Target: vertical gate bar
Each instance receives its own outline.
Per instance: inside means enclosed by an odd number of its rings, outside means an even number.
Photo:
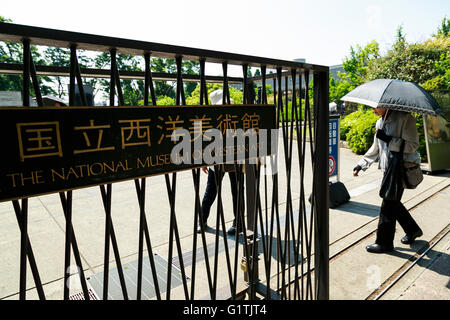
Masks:
[[[315,242],[315,276],[316,298],[319,300],[329,300],[329,227],[328,206],[329,202],[328,171],[328,133],[329,111],[328,107],[329,83],[329,77],[328,72],[319,72],[317,76],[318,102],[317,110],[318,114],[317,116],[316,165],[316,193],[317,201],[316,205]]]
[[[193,169],[192,172],[194,182],[196,207],[196,216],[198,216],[198,220],[200,221],[201,235],[203,247],[203,252],[204,256],[209,288],[210,292],[210,296],[213,297],[214,294],[211,271],[210,268],[209,258],[204,226],[202,219],[201,205],[199,196],[200,180],[200,169]],[[200,65],[200,105],[208,105],[208,96],[206,84],[205,67],[205,61],[204,57],[199,59]],[[192,285],[191,299],[194,299],[194,285]],[[192,272],[194,275],[195,267],[194,265]],[[195,282],[195,277],[192,277],[192,281]],[[194,229],[197,225],[194,223]],[[196,245],[196,238],[195,240],[194,240]],[[193,231],[196,233],[196,230]],[[194,250],[195,253],[195,247]]]
[[[264,186],[265,194],[264,192],[265,200],[265,210],[266,232],[268,229],[268,209],[267,205],[268,201],[267,188],[267,157],[266,155],[263,159],[264,163]],[[266,78],[266,66],[262,64],[261,68],[262,78],[262,103],[264,104],[268,104],[267,99]],[[262,220],[261,223],[263,223]],[[269,288],[268,291],[269,293]]]
[[[287,283],[290,284],[291,282],[291,240],[290,228],[293,228],[292,205],[291,180],[292,164],[293,135],[293,126],[295,102],[295,69],[292,69],[291,72],[292,89],[291,104],[290,116],[287,120],[287,124],[289,127],[286,126],[286,130],[290,130],[286,137],[288,140],[286,144],[287,149],[286,152],[287,155],[285,161],[286,165],[287,187],[286,217],[285,231],[286,235],[285,248],[285,256],[287,253],[287,263],[288,279]],[[285,77],[286,97],[286,108],[287,114],[289,114],[288,95],[289,92],[288,87],[288,82],[289,78],[288,76]],[[288,287],[288,299],[291,300],[291,291]],[[292,234],[292,241],[295,242],[294,234]]]
[[[226,237],[226,232],[224,220],[223,216],[222,193],[222,181],[225,174],[222,170],[223,170],[223,165],[216,165],[214,169],[215,177],[214,181],[216,186],[217,195],[216,226],[215,240],[214,255],[214,264],[213,285],[213,289],[214,293],[213,300],[216,300],[217,282],[218,272],[219,238],[219,234],[221,222],[223,223],[223,236],[226,252],[227,263],[228,269],[228,274],[230,286],[230,291],[233,291],[233,281],[229,262],[228,247]],[[225,60],[222,64],[223,77],[222,88],[222,104],[226,104],[229,103],[228,95],[227,93],[228,89],[227,74],[227,63]]]
[[[135,179],[135,186],[139,205],[140,213],[139,225],[138,246],[138,262],[137,285],[136,300],[141,300],[142,286],[143,253],[144,229],[143,223],[145,216],[145,178],[141,178],[141,184],[139,184],[139,179]],[[144,53],[145,68],[144,91],[144,106],[148,106],[149,98],[149,88],[150,61],[150,53]]]
[[[222,173],[224,166],[220,165],[220,169],[221,174],[219,176],[221,180],[217,181],[217,171],[215,171],[216,175],[216,179],[217,201],[217,211],[218,213],[216,225],[217,225],[216,232],[216,240],[217,240],[216,244],[218,244],[218,233],[221,225],[224,236],[223,239],[224,243],[226,260],[227,264],[227,268],[230,287],[230,291],[232,291],[233,283],[230,258],[229,255],[229,251],[227,237],[226,235],[227,233],[225,225],[225,221],[223,208],[222,195],[222,180],[225,174],[224,171],[222,175]],[[219,248],[216,246],[216,250]],[[216,260],[219,258],[216,256]]]
[[[295,124],[297,135],[298,135],[299,126],[298,125],[298,118],[296,90],[296,80],[297,76],[295,67],[291,70],[292,84],[292,101],[291,124],[292,129],[291,132],[291,143],[294,137],[293,130],[295,120]],[[297,297],[298,287],[298,268],[299,258],[297,242],[295,235],[295,228],[293,212],[293,205],[291,201],[291,211],[292,233],[294,256],[295,265],[294,269],[295,273],[294,278],[294,301]],[[298,136],[297,138],[297,146],[298,152],[300,147],[299,145]],[[299,98],[299,108],[301,108],[301,95]],[[299,80],[299,88],[301,88],[301,83]],[[292,156],[292,147],[291,145],[291,158]],[[300,162],[300,156],[298,160]],[[299,215],[300,213],[300,207],[299,209]]]
[[[156,99],[154,87],[153,83],[151,67],[150,62],[150,53],[146,53],[144,54],[145,66],[145,82],[144,87],[145,85],[144,96],[144,105],[149,105],[149,96],[148,91],[150,88],[150,94],[152,101],[152,105],[156,106]]]
[[[165,173],[166,186],[169,199],[170,208],[171,214],[170,212],[169,233],[169,241],[167,267],[166,293],[166,300],[170,300],[171,290],[171,284],[172,268],[173,246],[173,224],[174,224],[172,212],[173,209],[172,204],[173,204],[172,197],[172,192],[170,186],[169,175]]]
[[[250,250],[248,243],[247,228],[245,221],[246,220],[244,216],[244,210],[241,210],[240,214],[239,215],[239,220],[237,223],[237,227],[235,237],[235,241],[238,242],[239,238],[239,232],[240,230],[239,225],[242,229],[243,237],[243,251],[247,267],[247,273],[249,276],[249,281],[251,281],[251,276],[254,270],[253,266],[250,262],[251,253]],[[251,297],[252,295],[252,287],[250,284],[249,289],[249,293]],[[243,197],[244,195],[241,188],[241,199],[243,202]],[[244,181],[242,181],[242,186],[244,185]],[[243,164],[244,167],[247,164]],[[242,176],[241,174],[241,178],[243,178]]]
[[[278,150],[275,150],[275,155],[270,155],[269,160],[271,165],[272,187],[272,195],[270,223],[270,231],[268,248],[269,258],[268,269],[268,273],[270,276],[271,268],[271,256],[273,244],[273,230],[275,209],[274,205],[278,206],[278,199],[277,192],[278,188],[277,184],[278,178],[278,171],[276,167],[277,163],[277,156]],[[274,77],[272,81],[273,87],[273,93],[274,105],[278,106],[277,99],[277,78]],[[275,120],[277,132],[277,136],[276,139],[278,139],[279,131],[279,120],[278,107],[277,109]],[[278,275],[277,276],[277,289],[279,288]],[[277,270],[278,268],[278,252],[277,254]],[[269,228],[267,232],[269,233]],[[270,285],[270,282],[267,283]],[[269,293],[269,287],[268,290]]]
[[[19,300],[26,300],[26,283],[27,255],[28,223],[28,198],[22,199],[21,212],[22,210],[21,219],[21,232],[20,267],[19,293]]]
[[[261,98],[262,104],[267,104],[267,98],[266,81],[266,67],[265,65],[261,65],[262,83],[262,100]]]
[[[214,262],[213,285],[213,292],[214,296],[210,300],[216,300],[217,287],[218,265],[218,254],[219,238],[220,208],[220,204],[218,200],[216,215],[216,225],[214,255]],[[215,178],[215,182],[217,193],[217,197],[219,197],[219,193],[221,193],[221,189],[222,173],[220,165],[215,165],[214,168]]]
[[[72,222],[70,228],[71,236],[71,243],[75,260],[79,270],[80,276],[80,280],[85,300],[90,300],[90,298],[87,285],[85,276],[80,255],[78,248]],[[60,192],[60,198],[63,209],[63,213],[64,213],[66,220],[67,218],[67,213],[69,209],[66,196],[64,192]]]
[[[111,188],[112,190],[111,184],[107,184],[106,192],[105,190],[105,186],[101,184],[100,188],[105,208],[105,212],[106,216],[105,221],[105,235],[104,240],[105,238],[104,259],[104,266],[103,289],[103,300],[108,300],[109,273],[109,258],[110,244],[111,222]]]
[[[256,297],[256,285],[257,285],[256,281],[259,281],[259,277],[258,270],[259,270],[258,265],[257,247],[258,247],[257,241],[258,233],[258,221],[257,217],[258,217],[257,211],[260,206],[259,200],[260,200],[259,194],[260,194],[259,190],[260,186],[259,187],[260,177],[260,165],[258,160],[254,166],[255,168],[255,180],[256,191],[254,195],[254,201],[255,205],[254,208],[255,212],[253,214],[254,219],[253,224],[254,229],[253,232],[252,258],[252,272],[250,276],[250,282],[251,286],[250,297],[253,301]]]
[[[117,268],[123,296],[124,300],[128,300],[128,295],[122,266],[118,247],[116,238],[113,224],[111,214],[111,194],[108,194],[107,196],[103,198],[105,209],[105,211],[107,207],[106,204],[107,202],[109,206],[108,209],[110,212],[109,216],[110,222],[110,237]],[[109,190],[109,193],[111,193],[111,190]]]
[[[231,102],[229,92],[228,77],[227,73],[227,69],[228,65],[227,62],[223,62],[222,64],[223,74],[223,88],[222,103],[225,104],[231,104]]]
[[[32,54],[30,50],[30,61],[29,59],[30,66],[30,70],[33,86],[36,98],[37,105],[40,107],[44,106],[43,105],[42,97],[40,89],[36,71],[35,65],[32,58]]]
[[[276,209],[277,229],[277,251],[279,255],[279,260],[277,266],[281,268],[281,287],[282,292],[281,295],[281,299],[286,299],[285,276],[285,263],[286,257],[281,247],[281,235],[279,215],[278,205]],[[287,157],[287,152],[286,154],[287,146],[286,147],[287,139],[287,133],[285,129],[284,112],[284,108],[282,96],[282,71],[281,67],[277,67],[277,77],[279,90],[278,93],[278,108],[277,114],[281,115],[281,121],[283,140],[284,149],[285,155],[285,160]],[[280,272],[277,272],[277,276],[279,278]],[[278,288],[280,288],[280,284],[278,284]],[[278,195],[277,200],[278,202]]]
[[[31,243],[28,236],[27,237],[27,254],[30,266],[35,283],[37,292],[38,292],[39,298],[41,300],[46,300],[42,284],[39,273],[37,267],[32,248]],[[22,232],[22,217],[20,205],[18,200],[14,200],[12,201],[19,227],[21,232]]]
[[[193,178],[195,195],[194,208],[194,223],[193,238],[192,261],[193,261],[191,275],[191,292],[190,296],[191,300],[194,300],[195,294],[195,285],[196,265],[196,261],[197,255],[196,257],[197,243],[197,225],[201,220],[199,208],[199,201],[200,203],[199,194],[199,182],[197,178],[199,175],[199,169],[192,169],[192,174]]]
[[[167,300],[171,299],[170,298],[170,290],[172,267],[173,236],[175,236],[175,240],[177,248],[179,261],[180,263],[180,268],[182,276],[183,287],[185,295],[186,300],[189,300],[189,295],[186,280],[185,270],[184,265],[181,247],[177,224],[175,212],[176,179],[177,175],[175,171],[172,175],[172,185],[170,185],[169,174],[165,174],[166,185],[171,209],[170,223],[169,250],[168,266],[167,293]]]
[[[149,86],[151,70],[150,69],[150,52],[149,54],[148,52],[144,54],[145,68],[144,87],[144,105],[147,106],[148,106],[149,98]],[[152,101],[153,103],[153,98]]]
[[[64,192],[60,192],[59,194],[61,202],[63,208],[64,216],[66,219],[66,224],[69,218],[70,228],[69,232],[71,233],[70,238],[71,243],[76,264],[78,268],[80,275],[80,279],[81,285],[85,299],[86,300],[90,300],[88,286],[87,288],[86,278],[84,274],[83,266],[81,260],[80,254],[75,236],[75,232],[73,228],[72,219],[72,201],[70,195],[70,201]],[[70,211],[69,217],[68,215],[69,210]]]
[[[183,83],[182,76],[182,59],[181,55],[176,57],[177,71],[177,90],[176,105],[184,105],[186,104],[185,100]]]
[[[209,288],[211,298],[213,295],[213,287],[210,267],[209,258],[206,239],[205,234],[204,225],[201,225],[202,230],[201,231],[201,235],[203,247],[203,252],[204,256]],[[194,186],[196,194],[196,216],[197,214],[199,219],[201,222],[201,207],[199,195],[200,179],[200,169],[193,169],[192,171],[194,183]],[[191,299],[193,299],[193,290],[192,288]],[[195,268],[193,265],[193,269],[192,274]],[[194,277],[191,279],[195,281]]]
[[[152,273],[153,281],[155,289],[157,300],[161,300],[161,296],[158,279],[157,276],[155,263],[154,258],[154,256],[149,233],[148,226],[145,216],[144,217],[144,233],[146,241],[147,249],[149,253],[149,259],[150,265],[152,269]]]
[[[273,246],[273,237],[274,227],[275,217],[274,219],[275,212],[278,208],[278,178],[277,161],[278,155],[277,148],[278,144],[277,140],[279,134],[277,129],[276,134],[275,141],[274,145],[276,150],[274,154],[269,157],[271,167],[272,185],[272,197],[271,208],[270,225],[270,229],[267,230],[269,236],[268,251],[268,259],[269,259],[267,272],[270,276],[271,272],[271,262]],[[277,291],[279,287],[278,274],[277,276]],[[278,270],[278,251],[277,254],[277,260],[276,264]],[[276,127],[278,130],[278,123],[276,123]],[[272,140],[274,137],[271,136]]]
[[[75,77],[76,70],[75,72],[76,66],[76,56],[74,56],[73,52],[71,49],[70,60],[70,66],[69,85],[69,106],[74,106],[75,104]]]
[[[306,215],[304,219],[305,221],[305,242],[307,254],[307,268],[306,291],[306,300],[309,296],[312,298],[311,259],[312,242],[313,228],[312,228],[314,220],[315,212],[315,198],[314,196],[311,197],[310,216],[310,225],[308,229],[306,218]],[[313,192],[314,190],[314,184],[315,186],[314,175],[315,151],[314,144],[316,138],[313,134],[313,120],[311,115],[313,111],[310,106],[309,83],[309,71],[305,71],[305,132],[307,127],[310,138],[310,147],[311,159],[313,175]],[[309,230],[309,236],[307,235]]]
[[[221,226],[223,230],[224,237],[223,238],[224,243],[226,260],[227,264],[228,278],[229,276],[230,291],[233,291],[234,284],[233,279],[231,264],[230,260],[228,243],[227,236],[226,237],[227,231],[225,225],[225,220],[223,208],[222,195],[222,180],[218,186],[216,186],[216,190],[218,190],[218,207],[220,215]],[[228,63],[223,61],[222,65],[223,71],[223,85],[222,104],[231,104],[227,71]],[[223,170],[224,172],[222,179],[225,174],[224,165],[220,165]]]
[[[292,145],[294,137],[293,129],[294,127],[294,121],[297,132],[298,127],[297,103],[296,98],[297,100],[296,93],[296,80],[297,76],[295,67],[291,70],[292,86],[292,100],[291,123],[291,164],[292,162],[293,150]],[[295,234],[294,214],[293,209],[293,203],[291,198],[291,220],[293,247],[295,265],[294,269],[295,273],[294,277],[294,301],[297,297],[298,281],[298,253],[296,244],[297,240]],[[291,165],[291,172],[292,170],[292,163]],[[298,140],[297,142],[297,148],[298,146]]]
[[[304,300],[304,246],[304,242],[303,237],[304,231],[303,224],[304,226],[303,218],[306,222],[306,205],[305,201],[304,180],[305,164],[306,142],[306,99],[307,101],[306,93],[307,89],[306,88],[307,77],[308,71],[304,71],[303,75],[305,79],[305,110],[302,114],[302,104],[300,104],[300,119],[299,123],[300,127],[298,131],[300,135],[297,137],[302,148],[299,148],[300,170],[300,203],[299,208],[300,212],[299,227],[299,242],[301,253],[301,284],[300,299]],[[302,87],[300,80],[299,79],[299,85],[300,91]],[[302,121],[304,121],[303,132],[303,136],[302,133]],[[301,91],[300,92],[300,103],[301,101]]]
[[[260,199],[258,199],[257,202],[258,205],[257,210],[261,228],[261,240],[260,240],[262,244],[263,258],[265,274],[266,278],[266,299],[270,300],[270,273],[268,273],[269,268],[268,265],[270,263],[269,260],[270,253],[268,251],[268,242],[266,244],[266,241],[271,241],[270,240],[266,240],[266,236],[268,231],[267,224],[267,210],[266,213],[266,228],[264,228],[264,222],[262,212],[262,208]],[[258,191],[258,195],[259,197],[259,193]]]
[[[81,100],[81,103],[83,106],[87,106],[87,101],[83,85],[80,69],[76,52],[76,45],[71,45],[70,49],[71,51],[71,56],[75,64],[75,68],[74,69],[75,73],[75,77],[77,82],[78,87]]]
[[[115,65],[115,69],[114,74],[115,82],[117,89],[118,98],[119,102],[119,105],[124,106],[125,104],[122,90],[120,80],[120,76],[117,62],[116,55],[114,55],[114,59],[116,60]]]
[[[65,195],[64,192],[60,192],[61,202],[64,197],[66,199],[66,203],[65,207],[66,211],[65,216],[66,216],[65,237],[65,258],[64,271],[65,269],[64,278],[64,300],[68,300],[70,291],[70,280],[69,282],[70,272],[71,247],[72,239],[72,191],[69,190]]]
[[[248,103],[247,100],[247,81],[248,75],[247,77],[248,70],[248,66],[249,65],[245,64],[242,66],[243,70],[243,104],[247,104]]]
[[[275,77],[273,80],[273,91],[274,105],[278,106],[277,101],[277,83]],[[276,117],[277,127],[278,125],[278,115],[277,113]]]
[[[170,186],[169,174],[165,174],[167,189],[169,196],[171,210],[170,225],[171,227],[170,232],[170,237],[175,236],[175,242],[177,247],[178,257],[180,264],[180,268],[182,276],[182,282],[186,300],[189,300],[189,294],[186,279],[183,257],[180,240],[177,223],[175,209],[176,183],[176,179],[177,175],[176,172],[172,174],[172,189]],[[182,70],[182,56],[176,56],[177,74],[177,105],[186,105],[183,85]],[[167,290],[169,294],[170,288],[170,280],[171,275],[168,274],[168,285]],[[171,270],[172,256],[172,251],[168,254],[171,256],[168,261]]]
[[[304,260],[305,262],[304,253],[304,223],[303,219],[306,218],[306,207],[304,191],[304,181],[305,163],[306,141],[306,102],[307,98],[306,93],[307,89],[306,86],[307,71],[303,71],[303,75],[305,79],[305,92],[304,96],[305,102],[305,111],[302,112],[301,91],[302,85],[299,79],[300,97],[300,119],[299,123],[300,127],[298,131],[299,135],[298,137],[301,148],[299,146],[300,172],[300,201],[299,208],[300,212],[299,221],[299,240],[301,259],[301,274],[300,299],[304,301]],[[302,122],[305,124],[302,126]],[[304,131],[302,132],[302,127]]]
[[[30,106],[30,86],[29,82],[30,78],[30,40],[28,39],[24,39],[23,42],[23,73],[22,78],[23,86],[22,91],[23,89],[23,106],[27,106],[26,107]]]
[[[237,188],[237,194],[238,198],[235,210],[236,214],[235,218],[236,224],[235,240],[234,271],[233,286],[231,292],[231,296],[234,301],[236,296],[237,276],[237,270],[239,251],[239,245],[238,240],[240,228],[239,230],[240,223],[239,221],[239,217],[242,213],[243,215],[241,202],[241,196],[243,184],[242,173],[242,165],[234,163],[235,172],[236,172],[235,176]]]
[[[250,263],[250,254],[249,249],[247,243],[248,239],[247,234],[247,229],[245,224],[244,211],[241,209],[237,218],[236,216],[237,222],[236,239],[234,240],[238,243],[240,227],[241,225],[244,238],[243,243],[244,243],[243,250],[244,256],[246,260],[247,266],[247,274],[250,275],[252,274],[253,267]],[[248,74],[248,65],[244,63],[243,68],[243,103],[246,104],[253,103],[253,101],[249,101],[249,96],[248,77],[247,72]],[[249,293],[252,295],[252,287],[250,287]],[[242,193],[240,196],[243,201],[243,193],[241,188]],[[247,167],[247,161],[242,165]],[[248,193],[248,184],[246,189]],[[250,276],[248,281],[251,281]],[[244,183],[242,180],[242,184]]]
[[[104,184],[100,186],[101,193],[103,198],[105,198],[104,202],[106,218],[105,216],[105,233],[104,240],[105,238],[104,257],[104,266],[103,289],[103,300],[108,300],[109,273],[109,260],[110,238],[110,227],[111,223],[110,214],[110,205],[111,201],[109,195],[110,197],[111,184],[107,184],[107,188],[106,192]],[[110,51],[110,90],[109,94],[110,102],[110,106],[114,106],[115,102],[115,79],[116,81],[115,73],[117,69],[116,64],[116,49],[113,47]]]
[[[149,255],[149,260],[152,271],[152,274],[157,300],[161,300],[160,290],[157,277],[156,270],[151,242],[148,229],[148,226],[145,215],[145,178],[141,178],[141,183],[139,183],[139,179],[135,179],[135,184],[138,201],[140,208],[141,212],[140,229],[142,226],[142,231],[146,241],[147,248]],[[139,300],[141,295],[141,291],[139,282],[142,277],[143,276],[139,276],[140,272],[142,275],[142,258],[139,258],[138,274],[138,294]],[[143,250],[143,245],[140,244],[140,249],[142,245],[141,253]],[[139,241],[144,238],[142,237]]]
[[[110,74],[110,90],[109,94],[110,102],[110,106],[114,106],[115,94],[115,80],[116,60],[116,51],[115,49],[111,49],[110,52],[111,59]]]
[[[206,83],[205,72],[205,60],[204,58],[200,58],[199,60],[200,66],[200,102],[199,100],[200,105],[208,105],[208,99]]]
[[[300,186],[299,209],[298,217],[297,238],[297,242],[295,243],[297,255],[296,261],[297,265],[300,257],[301,271],[301,286],[299,283],[298,265],[296,266],[295,275],[296,281],[295,285],[296,287],[294,300],[298,294],[298,299],[303,299],[302,293],[299,288],[303,285],[303,231],[302,227],[303,219],[302,220],[304,209],[304,185],[303,181],[304,177],[304,151],[301,149],[305,146],[302,143],[302,128],[301,124],[302,120],[302,104],[301,91],[302,89],[301,72],[298,77],[299,81],[298,88],[299,86],[299,104],[298,108],[299,109],[295,108],[295,123],[297,135],[297,149],[298,159],[300,174],[300,178],[299,182]],[[302,252],[300,254],[300,242],[302,247],[301,248]]]
[[[138,263],[137,284],[137,294],[136,299],[141,301],[142,281],[143,257],[143,245],[144,229],[143,224],[145,216],[145,209],[144,211],[145,205],[145,177],[141,180],[141,184],[139,187],[139,179],[135,179],[136,189],[138,196],[138,200],[140,211],[139,229],[138,248]],[[146,97],[146,102],[148,102],[148,94],[147,87],[145,87]]]

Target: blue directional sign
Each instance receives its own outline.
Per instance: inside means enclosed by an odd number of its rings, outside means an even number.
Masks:
[[[329,165],[329,177],[336,176],[338,175],[339,147],[339,139],[340,141],[339,132],[339,124],[340,118],[334,118],[330,117],[329,122],[329,159],[328,157]]]

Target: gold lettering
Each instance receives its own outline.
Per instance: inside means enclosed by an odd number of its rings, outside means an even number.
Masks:
[[[102,174],[103,170],[103,166],[102,163],[96,162],[89,166],[89,170],[91,174],[95,176],[98,175]],[[100,170],[95,172],[94,170],[94,166],[99,166]]]
[[[116,167],[115,172],[118,172],[116,171],[120,168],[118,167],[122,168],[122,171],[127,171],[132,170],[128,168],[128,162],[129,161],[125,160],[125,167],[124,165],[121,160],[120,162],[119,160],[119,162]]]
[[[7,174],[8,177],[9,175],[12,179],[13,186],[15,189],[16,185],[16,181],[15,177],[21,175],[18,173],[15,173],[11,174]]]
[[[113,146],[106,147],[102,145],[104,129],[110,129],[110,125],[95,125],[94,120],[90,120],[89,126],[75,126],[73,131],[81,131],[83,136],[86,147],[81,149],[74,150],[74,154],[78,154],[82,153],[102,151],[113,150],[116,148]]]
[[[64,180],[66,180],[65,175],[65,168],[61,168],[61,173],[59,173],[53,169],[51,169],[52,179],[53,182],[55,182],[55,175],[61,179]]]
[[[137,168],[145,168],[150,166],[150,161],[149,157],[147,157],[145,158],[145,162],[143,163],[138,156],[137,161]]]
[[[104,173],[106,173],[106,169],[108,169],[113,173],[115,173],[117,171],[114,166],[114,160],[113,162],[112,160],[111,165],[110,167],[107,163],[103,162],[104,169]]]
[[[14,188],[18,186],[22,187],[26,184],[30,184],[30,183],[34,185],[36,184],[40,184],[45,183],[45,180],[43,180],[42,172],[44,172],[42,170],[38,170],[36,171],[32,171],[29,176],[25,175],[23,174],[25,173],[19,173],[7,174],[8,177],[9,175],[12,179],[12,183]],[[16,177],[18,178],[16,181]]]
[[[71,175],[75,175],[73,176],[78,179],[79,177],[75,170],[73,169],[75,168],[70,167],[69,171],[66,177],[66,181],[67,180],[69,179]]]
[[[58,155],[56,156],[63,157],[59,127],[59,122],[35,122],[33,123],[16,123],[18,138],[20,158],[22,162],[27,158],[31,158],[53,156]]]

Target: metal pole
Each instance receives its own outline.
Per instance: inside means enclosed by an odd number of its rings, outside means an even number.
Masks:
[[[318,101],[315,116],[317,120],[315,166],[315,175],[316,183],[314,192],[316,197],[315,232],[315,287],[316,299],[321,300],[329,300],[329,215],[329,206],[328,167],[328,134],[329,112],[328,105],[329,87],[329,76],[328,72],[320,72],[314,78],[315,82],[317,79]]]

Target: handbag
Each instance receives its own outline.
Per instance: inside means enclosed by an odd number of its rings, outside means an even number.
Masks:
[[[401,160],[402,165],[401,165],[403,180],[403,184],[404,188],[409,189],[415,189],[423,180],[423,174],[419,164],[418,164],[414,162],[404,161],[403,158],[403,154],[405,141],[403,140],[401,147],[402,161]]]
[[[400,201],[404,190],[403,184],[402,155],[398,152],[394,152],[390,151],[389,157],[388,164],[383,177],[380,190],[378,195],[385,200],[393,200]]]

